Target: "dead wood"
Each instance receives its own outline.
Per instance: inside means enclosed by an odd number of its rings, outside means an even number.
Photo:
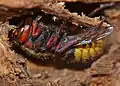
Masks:
[[[34,7],[39,8],[44,12],[48,14],[52,14],[57,16],[62,19],[66,20],[73,23],[73,24],[77,24],[89,27],[98,25],[100,22],[100,18],[98,17],[94,18],[90,18],[90,17],[83,15],[85,14],[79,15],[76,13],[72,13],[70,12],[66,9],[64,9],[64,3],[57,3],[56,1],[52,1],[52,2],[49,0],[46,1],[46,0],[21,0],[17,1],[17,0],[16,1],[12,0],[8,1],[9,0],[1,0],[0,3],[1,7],[0,5],[0,16],[4,19],[6,15],[8,19],[9,18],[10,18],[14,16],[23,15],[29,12],[27,12],[27,9],[36,8]],[[103,25],[103,26],[107,27],[108,25],[108,24],[104,22]]]

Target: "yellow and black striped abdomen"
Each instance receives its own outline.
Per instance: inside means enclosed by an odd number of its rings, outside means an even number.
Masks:
[[[102,51],[103,47],[103,40],[98,40],[97,42],[93,42],[89,44],[77,46],[76,48],[73,48],[68,51],[66,56],[68,57],[66,58],[73,58],[74,62],[86,62],[88,60],[96,60],[99,55],[100,57],[100,53],[101,54],[103,50]]]

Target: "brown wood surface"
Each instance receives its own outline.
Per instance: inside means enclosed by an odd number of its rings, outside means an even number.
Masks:
[[[44,11],[44,12],[49,14],[53,14],[59,17],[60,18],[65,19],[73,23],[74,24],[78,24],[83,25],[89,27],[98,25],[100,23],[100,19],[98,18],[91,18],[84,15],[82,15],[74,14],[70,12],[66,9],[64,9],[64,6],[60,3],[55,3],[55,1],[53,0],[52,1],[50,0],[45,1],[47,0],[0,0],[0,14],[4,20],[4,16],[10,17],[11,19],[11,16],[16,15],[20,15],[26,13],[22,11],[25,9],[29,9],[34,8],[36,7],[41,9],[40,10]],[[107,27],[105,26],[108,26],[108,24],[104,22],[103,25],[103,26]]]

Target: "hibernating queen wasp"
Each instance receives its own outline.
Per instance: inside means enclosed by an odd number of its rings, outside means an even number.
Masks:
[[[78,26],[66,21],[62,20],[57,17],[50,15],[46,14],[44,15],[40,15],[40,13],[39,16],[34,17],[36,18],[32,18],[32,21],[27,21],[30,22],[26,24],[26,23],[23,24],[17,28],[13,28],[9,30],[9,35],[10,41],[15,49],[19,49],[21,51],[29,58],[31,58],[39,60],[39,63],[42,63],[50,61],[50,62],[59,64],[68,65],[76,65],[79,67],[83,66],[81,65],[86,65],[90,64],[100,57],[103,53],[103,39],[113,31],[113,27],[110,26],[106,27],[102,27],[103,21],[105,20],[101,20],[101,22],[99,25],[90,27],[87,27],[79,25]]]

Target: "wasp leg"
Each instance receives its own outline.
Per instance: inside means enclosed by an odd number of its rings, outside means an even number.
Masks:
[[[24,43],[28,38],[30,31],[30,26],[29,25],[25,25],[24,28],[23,27],[19,33],[22,33],[19,38],[19,41],[22,43]]]
[[[40,24],[38,25],[37,21],[33,20],[32,27],[32,38],[36,38],[37,36],[41,34],[42,30],[42,26]]]
[[[38,46],[40,47],[41,45],[44,41],[43,42],[44,38],[45,32],[44,29],[41,34],[35,39],[33,43]]]
[[[69,41],[63,45],[62,46],[62,42],[61,42],[57,45],[56,52],[57,53],[62,53],[63,52],[70,47],[77,44],[78,42],[79,41],[75,39],[70,41]]]
[[[46,45],[46,48],[49,49],[54,46],[57,42],[58,40],[58,36],[54,35],[52,35],[49,39]]]
[[[24,44],[24,46],[26,46],[28,48],[32,49],[33,48],[33,44],[31,40],[27,40]]]
[[[46,47],[47,49],[51,49],[52,47],[56,45],[59,39],[61,34],[62,34],[64,26],[64,24],[62,24],[59,30],[57,30],[59,31],[55,33],[57,34],[52,34],[52,35],[47,42]]]

